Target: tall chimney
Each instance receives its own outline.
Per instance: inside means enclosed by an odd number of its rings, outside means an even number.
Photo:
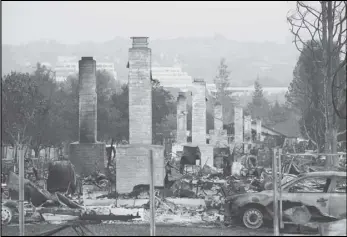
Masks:
[[[214,106],[214,130],[223,130],[223,112],[222,110],[223,108],[220,102],[216,102]]]
[[[206,144],[206,126],[207,128],[206,121],[206,82],[202,79],[198,78],[193,80],[193,85],[192,108],[192,142],[196,144]]]
[[[176,139],[178,144],[186,143],[187,141],[187,101],[186,94],[183,92],[179,92],[178,98],[177,101],[177,139]]]
[[[132,37],[132,48],[129,49],[129,99],[129,140],[130,144],[152,144],[152,87],[150,75],[151,75],[151,50],[148,46],[148,37]]]
[[[243,134],[244,136],[243,121],[243,109],[240,107],[234,107],[234,141],[236,146],[238,146],[238,147],[243,145],[243,139],[244,141]]]
[[[79,62],[79,143],[95,143],[97,139],[97,104],[96,81],[96,61],[91,57],[83,57]]]

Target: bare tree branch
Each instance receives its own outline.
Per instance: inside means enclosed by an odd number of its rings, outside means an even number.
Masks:
[[[347,130],[343,130],[345,131],[338,132],[337,135],[338,136],[346,133],[347,131]]]
[[[338,31],[339,30],[340,30],[339,37],[340,37],[343,31],[343,23],[346,21],[347,17],[346,19],[346,14],[343,15],[345,16],[342,16],[344,10],[345,12],[345,10],[344,8],[341,13],[339,15],[339,19],[337,23],[334,27],[335,29],[333,35],[334,39],[336,35],[336,34]]]
[[[297,1],[297,5],[304,8],[317,18],[319,18],[319,17],[321,14],[322,13],[309,6],[304,4],[303,2],[299,1]]]

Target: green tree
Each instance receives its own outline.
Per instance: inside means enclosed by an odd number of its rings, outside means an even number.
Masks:
[[[174,101],[172,95],[161,86],[160,85],[159,81],[154,79],[152,82],[152,121],[153,143],[156,144],[161,144],[163,138],[171,136],[175,128],[176,124],[175,116],[176,110],[176,106]],[[114,129],[109,131],[112,132],[112,138],[119,142],[123,140],[129,140],[129,94],[128,85],[122,85],[122,92],[113,94],[112,99],[112,103],[111,108],[113,111],[113,125]]]
[[[168,124],[168,116],[176,114],[176,104],[171,93],[163,88],[160,84],[158,80],[154,79],[152,81],[152,118],[153,140],[154,143],[158,143],[166,136],[171,136],[169,131],[166,130],[169,128]]]
[[[274,105],[272,106],[271,106],[269,114],[269,120],[272,125],[275,125],[282,122],[286,121],[288,117],[290,112],[288,108],[284,105],[280,105],[278,101],[276,100]]]
[[[155,129],[156,132],[158,133],[154,134],[153,141],[154,139],[153,143],[156,144],[162,145],[163,143],[163,139],[168,138],[175,139],[176,137],[177,123],[177,119],[176,114],[174,114],[170,113],[165,119],[164,118],[160,124],[156,124]]]
[[[54,134],[54,126],[55,126],[53,122],[55,118],[56,114],[53,110],[54,96],[55,93],[58,88],[54,80],[52,71],[39,64],[37,64],[37,68],[32,76],[39,86],[38,91],[41,96],[41,104],[42,108],[41,113],[38,113],[30,127],[29,131],[31,138],[30,146],[34,149],[36,158],[39,154],[39,151],[43,148],[55,145],[56,141]]]
[[[299,122],[301,127],[301,133],[316,144],[316,146],[319,152],[323,152],[326,148],[327,131],[329,128],[327,125],[327,120],[333,122],[334,118],[338,120],[335,114],[330,113],[329,117],[327,117],[326,103],[324,102],[331,92],[325,95],[326,90],[324,70],[322,70],[322,66],[324,54],[322,47],[317,46],[313,52],[312,49],[312,44],[319,44],[314,42],[307,42],[306,44],[310,46],[303,49],[293,73],[293,78],[286,96],[287,103],[301,118]],[[339,59],[334,58],[334,65],[337,65]],[[327,104],[331,106],[331,102]]]
[[[261,85],[259,82],[259,78],[257,78],[257,79],[254,83],[254,91],[252,95],[252,102],[248,104],[246,111],[247,112],[253,117],[251,118],[260,118],[263,122],[265,124],[269,124],[270,122],[269,116],[270,108],[269,102],[266,99],[263,94],[263,90]]]
[[[112,137],[116,142],[120,142],[123,140],[129,141],[129,99],[128,94],[129,96],[128,86],[123,84],[121,93],[117,93],[113,94],[112,99],[112,105],[111,107],[115,110],[114,123],[114,129],[112,133]]]
[[[9,73],[11,74],[5,75],[2,79],[2,138],[7,142],[13,145],[22,144],[28,142],[30,138],[28,134],[28,127],[33,120],[36,112],[38,111],[36,100],[37,100],[35,91],[36,87],[35,83],[31,79],[30,74],[26,73],[14,72]]]
[[[230,85],[230,81],[231,81],[230,77],[230,73],[232,73],[228,70],[228,66],[226,64],[226,59],[224,58],[222,58],[218,67],[218,73],[214,80],[214,82],[216,86],[217,93],[217,97],[219,100],[223,100],[224,99],[223,97],[231,95],[230,90],[229,92],[228,88]]]
[[[118,89],[117,88],[117,84],[113,76],[104,70],[102,71],[97,71],[96,75],[97,83],[97,117],[98,139],[100,141],[108,141],[112,139],[115,132],[115,127],[117,120],[119,116],[119,112],[116,108],[112,106],[113,102],[113,95],[117,93]]]
[[[51,122],[51,118],[55,115],[52,111],[53,101],[53,95],[57,89],[57,85],[54,81],[52,72],[38,63],[35,72],[31,74],[26,73],[26,74],[14,72],[5,76],[2,81],[2,98],[3,112],[2,117],[3,121],[5,138],[13,145],[29,145],[35,150],[36,156],[41,148],[49,146],[54,142],[54,136],[50,132],[53,125]]]
[[[113,76],[106,71],[101,71],[97,70],[96,75],[97,108],[97,139],[100,141],[107,141],[111,139],[116,132],[119,113],[116,107],[113,106],[116,99],[115,97],[119,91],[118,86]],[[78,140],[78,121],[79,117],[78,110],[78,97],[79,93],[78,88],[78,75],[71,75],[63,84],[58,101],[60,100],[66,102],[66,106],[59,104],[62,106],[60,115],[63,121],[69,121],[71,125],[64,123],[66,129],[64,137],[69,141]]]
[[[79,122],[79,106],[78,102],[79,100],[78,83],[78,79],[76,75],[72,75],[74,76],[69,76],[65,82],[61,83],[59,91],[56,94],[55,107],[58,114],[56,123],[59,128],[59,133],[61,136],[61,140],[69,143],[78,140]]]
[[[254,91],[252,97],[252,101],[253,105],[261,107],[262,106],[264,102],[264,98],[263,91],[262,87],[259,81],[259,78],[257,78],[257,79],[254,83]]]
[[[230,74],[232,73],[228,70],[228,66],[226,64],[226,59],[222,58],[218,67],[217,76],[214,78],[214,82],[216,86],[216,100],[220,102],[222,104],[223,108],[223,122],[226,123],[230,120],[232,116],[231,115],[233,111],[233,105],[232,107],[233,102],[231,98],[231,92],[229,89],[231,81]]]
[[[59,83],[59,87],[53,95],[52,102],[53,100],[52,107],[50,111],[50,121],[52,125],[49,131],[52,136],[52,145],[62,148],[64,143],[70,143],[78,140],[78,131],[79,127],[78,118],[78,81],[70,77],[63,83]]]

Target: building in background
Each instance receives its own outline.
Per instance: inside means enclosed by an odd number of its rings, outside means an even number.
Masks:
[[[54,70],[55,71],[55,75],[56,81],[61,82],[66,80],[68,76],[72,75],[76,75],[78,72],[78,63],[76,62],[58,62]]]
[[[55,72],[55,76],[57,81],[61,82],[66,80],[68,76],[74,75],[78,74],[79,69],[78,68],[78,60],[80,60],[76,57],[71,57],[59,56],[57,62],[56,66],[54,70]],[[96,65],[96,69],[101,71],[104,70],[111,74],[114,78],[116,81],[117,77],[117,74],[115,70],[114,63],[110,62],[98,62],[97,60]]]
[[[29,62],[27,62],[24,67],[25,67],[24,71],[27,72],[32,73],[30,72],[34,72],[37,68],[37,64],[33,64]],[[46,67],[48,69],[52,69],[52,64],[48,62],[40,62],[40,65]]]
[[[284,103],[285,101],[285,94],[288,90],[288,88],[286,87],[262,87],[263,91],[264,97],[268,99],[271,102],[275,102],[276,100],[280,103]],[[254,91],[254,86],[253,84],[247,87],[234,87],[232,86],[227,89],[231,91],[231,97],[236,98],[249,97],[251,98]],[[216,87],[214,83],[211,83],[206,85],[207,89],[211,94],[215,96],[216,94]],[[248,100],[247,103],[249,102]]]
[[[191,87],[192,85],[192,77],[190,76],[179,67],[159,67],[155,66],[157,67],[152,67],[152,77],[153,79],[157,79],[163,87],[178,88],[180,88],[184,90]]]
[[[96,69],[102,71],[104,70],[111,74],[113,76],[116,81],[117,79],[117,73],[115,69],[114,63],[106,62],[98,62],[97,60],[96,65]]]

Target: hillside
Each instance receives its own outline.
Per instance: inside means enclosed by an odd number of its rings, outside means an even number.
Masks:
[[[292,73],[298,54],[295,48],[291,43],[285,44],[279,44],[268,42],[261,43],[249,42],[238,42],[226,39],[220,36],[218,37],[200,38],[180,38],[164,40],[156,40],[150,41],[150,47],[152,48],[153,62],[157,62],[163,66],[171,66],[176,62],[180,62],[184,70],[194,77],[203,77],[209,83],[213,81],[221,57],[225,57],[230,70],[234,86],[247,86],[253,83],[258,74],[263,86],[288,86],[292,78]],[[128,54],[128,49],[131,45],[130,39],[118,37],[112,40],[101,43],[86,42],[74,45],[66,45],[53,41],[42,41],[32,42],[25,45],[16,46],[8,45],[2,45],[2,56],[3,60],[2,64],[3,74],[15,70],[25,71],[25,63],[48,62],[54,66],[58,56],[95,56],[98,60],[113,61],[116,69],[120,78],[127,78],[127,71],[126,66]]]

